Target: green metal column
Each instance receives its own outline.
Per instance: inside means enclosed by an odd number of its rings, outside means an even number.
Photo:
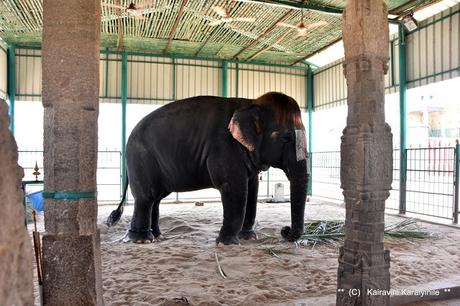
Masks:
[[[460,174],[460,143],[458,139],[456,140],[455,157],[455,180],[454,185],[455,189],[454,198],[453,221],[454,224],[458,224],[459,210],[459,202]]]
[[[309,161],[309,170],[310,168],[309,176],[308,189],[307,194],[312,196],[312,157],[313,159],[312,150],[312,128],[313,124],[312,123],[313,101],[314,93],[313,78],[313,74],[310,64],[307,69],[306,82],[307,99],[308,119],[308,151],[310,156]]]
[[[8,95],[10,103],[9,104],[10,127],[12,133],[14,136],[15,126],[15,104],[16,82],[16,78],[15,55],[15,46],[8,46],[8,75],[7,79],[8,83]]]
[[[399,87],[400,109],[400,176],[399,209],[399,213],[405,214],[406,210],[406,185],[407,163],[406,137],[407,135],[407,120],[406,97],[407,84],[406,75],[406,55],[405,36],[404,27],[400,22],[399,27],[398,43],[399,47]]]
[[[223,61],[222,64],[222,96],[224,97],[228,97],[228,63],[227,61]]]
[[[122,116],[121,141],[122,163],[122,186],[125,186],[126,182],[126,157],[125,159],[126,153],[126,117],[127,95],[127,54],[123,50],[122,54],[121,69],[121,98]]]

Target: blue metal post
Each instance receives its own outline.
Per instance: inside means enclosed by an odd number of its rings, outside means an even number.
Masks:
[[[404,26],[399,23],[399,33],[398,37],[399,53],[399,87],[400,109],[400,172],[399,213],[405,214],[406,210],[406,185],[407,163],[406,137],[407,133],[407,121],[406,98],[407,83],[406,76],[406,54],[405,39]]]
[[[223,61],[222,64],[222,96],[224,97],[228,97],[228,63],[227,61]]]
[[[454,185],[455,189],[454,198],[453,221],[454,224],[458,224],[459,210],[459,198],[460,178],[460,144],[458,139],[456,140],[455,157],[455,181]]]
[[[15,46],[8,46],[8,62],[7,66],[8,72],[8,79],[7,77],[8,85],[8,95],[10,103],[9,104],[9,109],[10,125],[9,127],[13,135],[15,130],[15,105],[16,83],[16,78],[15,55]]]
[[[125,186],[126,182],[126,124],[126,117],[127,95],[127,54],[124,52],[122,52],[122,59],[121,63],[122,67],[121,72],[121,97],[122,117],[121,140],[122,164],[122,186]]]
[[[313,83],[313,74],[310,64],[307,69],[306,82],[307,99],[308,119],[308,151],[310,156],[309,161],[309,167],[310,171],[309,174],[308,189],[307,194],[312,196],[312,138],[312,128],[313,124],[312,123],[313,101],[314,94]]]

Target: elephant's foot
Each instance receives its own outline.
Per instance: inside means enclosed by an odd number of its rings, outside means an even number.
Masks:
[[[246,240],[256,240],[259,238],[254,230],[242,230],[238,235],[239,239]]]
[[[161,230],[160,232],[159,228],[152,228],[151,231],[155,239],[155,240],[159,239],[161,235]]]
[[[303,233],[298,231],[294,231],[288,226],[286,226],[281,229],[281,236],[288,241],[291,242],[297,241],[301,236],[302,234]]]
[[[128,233],[129,241],[131,241],[135,243],[139,243],[141,244],[146,243],[150,243],[154,240],[154,236],[151,230],[138,231],[130,229]]]
[[[219,243],[223,243],[225,245],[233,245],[231,244],[239,245],[240,243],[238,237],[234,235],[232,236],[223,235],[219,234],[218,238],[216,240],[216,244],[219,245]]]

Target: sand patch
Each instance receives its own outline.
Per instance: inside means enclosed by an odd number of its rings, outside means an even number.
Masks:
[[[101,228],[104,298],[107,305],[215,305],[293,305],[306,302],[310,305],[334,305],[335,299],[338,250],[333,246],[320,245],[295,248],[295,244],[264,238],[268,236],[278,235],[281,227],[290,223],[290,204],[260,204],[258,208],[258,228],[259,240],[243,241],[240,246],[216,246],[215,241],[222,222],[222,208],[220,203],[206,203],[202,208],[189,204],[160,205],[160,226],[165,240],[151,244],[139,245],[130,243],[116,242],[127,231],[132,213],[132,207],[127,207],[119,224],[112,228]],[[439,280],[455,279],[460,269],[460,247],[458,243],[460,230],[436,225],[424,224],[425,228],[438,234],[438,239],[422,240],[391,239],[385,242],[391,253],[392,288],[403,288]],[[307,204],[306,215],[308,219],[335,220],[344,218],[344,208],[339,206]],[[221,265],[228,278],[224,279],[218,272],[215,257],[215,251],[219,257]],[[104,221],[113,207],[100,209],[100,222]],[[387,216],[387,223],[399,222],[400,218]],[[279,257],[273,256],[268,249],[274,249]]]

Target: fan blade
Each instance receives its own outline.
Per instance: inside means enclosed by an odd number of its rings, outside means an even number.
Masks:
[[[113,4],[111,3],[101,2],[101,5],[107,7],[122,9],[124,9],[124,7],[120,5]]]
[[[219,6],[215,6],[211,9],[213,9],[215,13],[221,17],[228,17],[228,14],[226,9]]]
[[[328,22],[324,21],[321,21],[307,25],[307,28],[310,29],[320,27],[328,24]]]
[[[295,25],[285,23],[281,22],[280,21],[277,25],[290,28],[297,29],[297,26]]]
[[[142,20],[146,19],[144,18],[146,17],[141,14],[131,14],[137,19]]]
[[[213,20],[215,21],[211,21],[209,24],[212,26],[216,26],[224,23],[224,21],[220,20]]]
[[[142,12],[140,10],[136,9],[137,10],[128,10],[128,14],[129,13],[132,15],[137,17],[138,16],[142,16]]]
[[[305,31],[298,31],[297,37],[306,37],[307,36],[307,32]]]
[[[248,22],[255,22],[256,19],[252,17],[236,17],[231,19],[233,19],[233,21]]]
[[[154,2],[153,0],[149,1],[145,1],[142,3],[137,3],[136,5],[137,9],[140,9],[149,7],[153,6]]]

